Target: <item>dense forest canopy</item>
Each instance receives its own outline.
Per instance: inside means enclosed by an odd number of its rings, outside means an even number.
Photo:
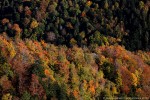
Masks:
[[[103,46],[95,48],[91,50],[87,48],[80,48],[74,45],[73,48],[68,48],[64,46],[57,46],[50,44],[48,44],[43,41],[39,42],[26,39],[25,41],[18,39],[13,40],[6,35],[4,32],[0,37],[0,97],[4,100],[58,100],[77,100],[81,99],[86,100],[96,100],[94,99],[102,100],[106,98],[122,98],[126,99],[139,98],[144,98],[144,100],[149,100],[150,96],[150,84],[150,52],[146,52],[140,51],[136,52],[135,54],[131,52],[126,50],[120,46]]]
[[[137,99],[150,100],[150,22],[150,0],[1,0],[0,3],[0,99],[5,100],[101,100],[118,98],[119,99]]]
[[[64,44],[71,48],[74,44],[83,47],[83,46],[98,45],[109,45],[118,44],[123,45],[129,50],[149,50],[150,46],[150,41],[149,37],[150,29],[150,0],[72,0],[23,0],[25,1],[20,0],[16,0],[12,3],[13,0],[3,0],[1,10],[1,14],[2,24],[0,28],[1,33],[6,32],[11,37],[15,37],[16,30],[11,27],[15,24],[17,24],[21,30],[19,33],[19,37],[23,39],[28,38],[35,40],[39,40],[43,39],[47,42],[53,43],[59,45]]]

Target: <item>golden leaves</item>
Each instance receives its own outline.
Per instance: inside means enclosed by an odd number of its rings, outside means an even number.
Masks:
[[[93,5],[92,4],[92,1],[87,1],[86,5],[89,6]]]
[[[52,73],[49,73],[51,72],[47,69],[44,70],[45,75],[51,79],[52,81],[56,81],[54,77],[53,78]]]
[[[71,44],[73,45],[77,44],[77,42],[73,37],[70,41]]]
[[[72,24],[69,22],[68,21],[66,27],[69,27],[67,28],[73,29],[74,28]]]
[[[138,79],[135,74],[131,73],[132,77],[132,84],[135,86],[137,86],[138,82]]]
[[[9,55],[9,58],[13,58],[16,54],[15,48],[12,42],[13,41],[10,41],[6,40],[2,35],[0,38],[0,47],[4,48],[2,50],[2,52],[3,56],[8,57]]]
[[[117,89],[114,85],[112,88],[113,95],[114,94],[118,94]]]
[[[9,93],[6,94],[2,96],[2,100],[12,100],[12,95]]]
[[[35,20],[31,22],[30,27],[30,28],[34,29],[34,28],[38,27],[39,23]]]

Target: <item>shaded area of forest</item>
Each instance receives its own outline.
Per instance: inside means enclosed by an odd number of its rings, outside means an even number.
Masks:
[[[15,37],[18,33],[20,38],[24,39],[27,38],[34,40],[41,40],[41,39],[54,44],[60,45],[64,44],[69,47],[72,47],[73,45],[77,45],[81,47],[87,46],[104,45],[111,45],[118,44],[123,45],[129,50],[149,50],[150,46],[150,41],[149,37],[150,29],[150,4],[149,0],[90,0],[43,0],[31,0],[27,1],[17,0],[12,7],[3,7],[1,13],[2,25],[0,25],[0,29],[1,33],[6,32],[11,37]],[[13,28],[14,24],[17,24],[20,29]],[[10,1],[6,0],[4,1]]]

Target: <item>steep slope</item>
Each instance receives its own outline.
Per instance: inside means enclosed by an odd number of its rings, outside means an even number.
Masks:
[[[0,35],[0,96],[2,100],[6,100],[6,98],[11,98],[15,100],[19,100],[19,98],[23,100],[34,100],[37,98],[38,100],[60,99],[66,100],[67,99],[74,99],[78,100],[81,99],[85,100],[98,98],[101,99],[105,97],[125,97],[123,98],[132,97],[144,97],[148,100],[150,97],[149,95],[150,91],[150,64],[149,66],[150,52],[143,52],[139,51],[138,53],[131,52],[126,50],[120,46],[103,46],[91,49],[85,48],[80,48],[76,46],[72,48],[68,48],[64,46],[56,46],[52,44],[48,44],[43,41],[39,42],[26,39],[27,40],[13,39],[9,38],[6,34]]]
[[[5,7],[0,8],[0,12],[1,14],[0,18],[1,22],[0,27],[0,33],[5,32],[11,37],[18,37],[22,39],[28,38],[34,40],[39,40],[43,39],[48,42],[59,45],[63,44],[68,47],[72,47],[73,45],[77,45],[81,47],[93,45],[100,45],[98,46],[107,45],[118,44],[123,45],[129,50],[149,50],[150,48],[150,1],[148,0],[73,0],[22,0],[14,0],[14,4],[13,6]],[[7,6],[7,2],[11,2],[12,0],[4,0]]]

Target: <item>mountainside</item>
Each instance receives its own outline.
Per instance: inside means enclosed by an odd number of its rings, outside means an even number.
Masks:
[[[150,100],[150,30],[150,0],[1,0],[0,3],[0,99],[5,100],[96,100],[119,99],[137,99]]]
[[[9,95],[9,98],[13,97],[14,100],[22,99],[20,100],[35,100],[36,97],[40,100],[45,99],[49,100],[53,98],[61,99],[65,100],[70,99],[80,99],[87,100],[96,98],[111,97],[121,97],[125,98],[130,97],[145,97],[145,99],[149,99],[150,88],[149,84],[150,80],[150,63],[150,52],[142,52],[140,51],[135,54],[131,52],[126,50],[120,46],[103,46],[91,49],[90,51],[88,48],[80,48],[75,46],[72,48],[68,48],[64,46],[55,46],[51,44],[48,44],[43,41],[39,42],[30,40],[28,39],[24,41],[17,39],[16,40],[8,38],[5,33],[4,36],[0,36],[0,49],[1,53],[0,60],[0,76],[1,74],[0,83],[0,93],[3,99],[4,98]],[[7,100],[6,98],[1,100]]]
[[[75,1],[69,0],[16,0],[3,0],[2,6],[0,10],[1,14],[2,24],[0,27],[0,32],[6,31],[9,36],[13,37],[17,35],[22,39],[27,38],[34,40],[39,40],[43,39],[48,42],[59,45],[64,44],[71,48],[75,44],[82,47],[84,46],[97,45],[109,45],[118,44],[123,45],[129,50],[150,50],[150,41],[149,37],[150,29],[150,0],[73,0]],[[11,1],[14,1],[13,6]],[[10,6],[7,5],[10,3]]]

